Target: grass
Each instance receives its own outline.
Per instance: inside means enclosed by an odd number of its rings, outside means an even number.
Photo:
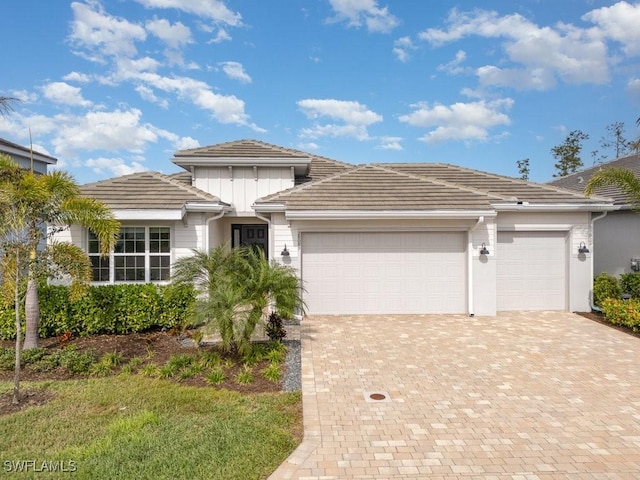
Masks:
[[[54,392],[55,398],[44,406],[28,408],[15,414],[0,416],[0,444],[1,460],[74,461],[77,469],[71,476],[78,479],[174,479],[189,478],[230,479],[266,478],[293,451],[300,439],[295,432],[300,432],[301,402],[299,393],[249,395],[205,388],[188,387],[164,380],[136,375],[121,375],[112,377],[32,384],[23,383],[23,388],[43,388]],[[19,478],[69,478],[69,473],[46,474],[45,473],[18,474]],[[10,382],[0,382],[0,394],[11,390]]]

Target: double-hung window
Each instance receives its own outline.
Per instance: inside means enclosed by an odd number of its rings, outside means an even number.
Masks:
[[[118,240],[113,251],[106,257],[100,257],[99,241],[93,233],[89,232],[88,251],[93,270],[93,282],[151,282],[168,281],[170,276],[171,249],[170,244],[170,227],[141,227],[127,226],[120,229]]]

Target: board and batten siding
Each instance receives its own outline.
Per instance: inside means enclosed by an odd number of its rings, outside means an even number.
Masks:
[[[293,174],[290,167],[255,167],[234,167],[230,168],[212,167],[196,167],[194,171],[194,186],[200,189],[217,196],[224,202],[232,204],[236,210],[236,214],[254,214],[252,206],[257,199],[293,187],[294,183]]]

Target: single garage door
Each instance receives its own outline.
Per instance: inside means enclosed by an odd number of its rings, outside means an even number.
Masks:
[[[567,232],[498,232],[497,259],[497,307],[498,311],[523,310],[565,310],[567,305]]]
[[[387,232],[363,232],[359,233],[304,233],[302,239],[302,277],[306,291],[304,297],[308,312],[312,314],[373,314],[396,313],[461,313],[465,311],[466,276],[464,234],[457,232],[448,233],[414,232],[391,233]]]

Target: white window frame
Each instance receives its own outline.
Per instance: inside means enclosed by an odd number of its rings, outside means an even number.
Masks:
[[[171,274],[173,229],[169,226],[165,225],[152,225],[148,226],[134,225],[126,225],[121,227],[121,232],[125,229],[144,229],[144,252],[119,252],[117,253],[112,250],[107,257],[109,261],[109,281],[101,280],[92,281],[93,284],[109,284],[132,283],[148,283],[165,284],[170,282],[170,278],[162,280],[151,280],[151,258],[156,257],[163,257],[168,259],[168,267],[162,266],[158,268],[169,268],[169,278]],[[144,280],[115,280],[116,264],[115,260],[119,257],[138,257],[144,259]],[[151,252],[150,246],[151,242],[150,233],[152,229],[168,229],[169,239],[169,252]],[[91,233],[87,231],[87,246],[92,241]],[[98,253],[88,253],[90,257],[99,257]],[[162,241],[162,238],[157,241]],[[130,267],[135,269],[137,267]]]

